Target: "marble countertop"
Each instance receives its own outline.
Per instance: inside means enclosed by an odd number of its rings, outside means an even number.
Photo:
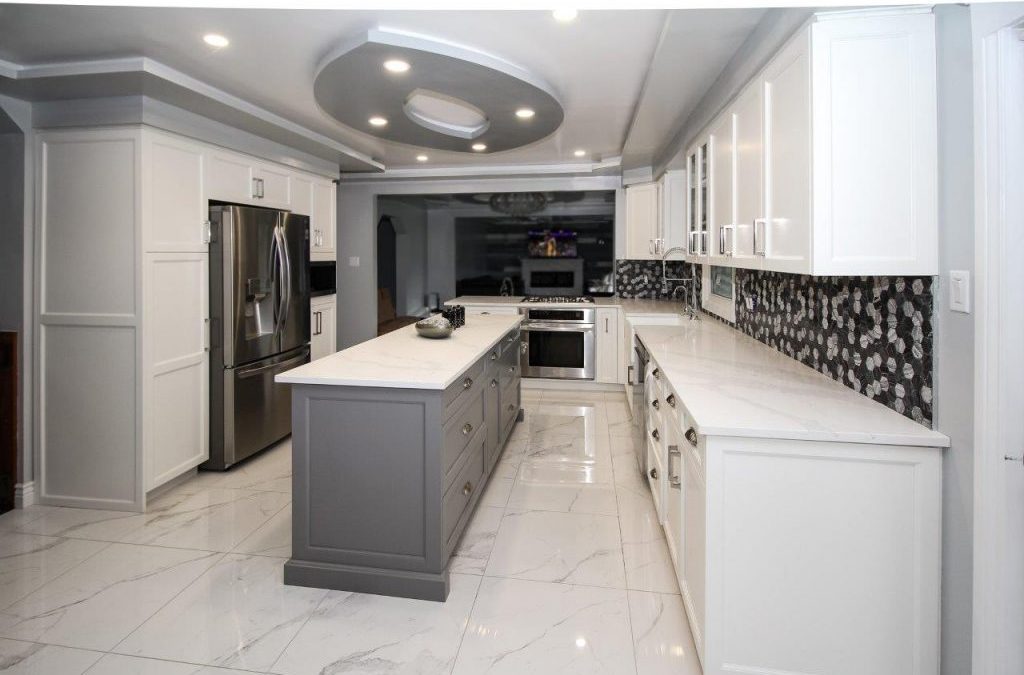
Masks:
[[[519,324],[522,318],[517,315],[467,316],[465,325],[455,331],[450,338],[436,340],[419,337],[413,324],[275,376],[275,381],[284,383],[419,389],[444,389],[453,383],[508,332]]]
[[[678,300],[674,301],[659,299],[637,299],[613,297],[595,297],[595,303],[545,303],[541,305],[523,302],[521,294],[513,296],[460,296],[446,302],[445,304],[454,304],[466,306],[477,306],[481,305],[498,306],[533,307],[537,306],[550,307],[593,307],[597,308],[610,307],[620,308],[626,315],[680,314],[682,306]]]
[[[684,321],[680,326],[637,326],[636,332],[695,422],[699,433],[709,435],[867,443],[932,447],[948,447],[950,442],[946,436],[923,426],[738,331],[706,318],[701,321]]]

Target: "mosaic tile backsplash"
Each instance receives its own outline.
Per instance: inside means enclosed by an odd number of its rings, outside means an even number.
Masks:
[[[924,425],[932,426],[933,404],[933,290],[931,277],[814,277],[773,272],[736,269],[736,329]],[[662,290],[660,261],[624,261],[618,263],[617,288],[622,297],[667,297]],[[689,270],[670,270],[670,276],[688,276]],[[700,265],[694,265],[696,276],[700,278]],[[748,298],[753,300],[753,310],[748,309]]]

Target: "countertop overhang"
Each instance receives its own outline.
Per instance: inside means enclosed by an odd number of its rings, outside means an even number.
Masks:
[[[619,308],[628,316],[633,315],[658,315],[671,314],[680,315],[682,310],[680,301],[661,299],[607,297],[594,297],[595,303],[541,303],[523,302],[521,294],[514,296],[460,296],[446,302],[445,304],[469,306],[504,306],[515,307],[548,308],[570,307],[575,308]]]
[[[277,375],[275,382],[297,384],[443,390],[499,342],[502,337],[522,321],[519,315],[490,315],[486,316],[468,316],[464,326],[454,331],[451,337],[444,339],[427,339],[419,336],[413,324]]]
[[[685,320],[677,326],[636,326],[636,333],[693,419],[699,433],[710,436],[729,436],[930,447],[949,447],[948,437],[924,426],[732,328],[709,319],[698,321]]]

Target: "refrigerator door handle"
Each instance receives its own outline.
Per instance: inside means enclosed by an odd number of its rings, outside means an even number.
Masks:
[[[276,262],[276,268],[275,291],[277,295],[276,301],[275,334],[281,333],[286,322],[286,308],[287,298],[285,286],[286,271],[284,244],[279,228],[276,224],[273,233],[274,247]]]
[[[284,318],[281,325],[287,324],[290,318],[291,308],[292,281],[291,266],[291,259],[283,229],[279,226],[277,231],[280,241],[279,245],[282,255],[282,279],[285,288],[284,301]]]

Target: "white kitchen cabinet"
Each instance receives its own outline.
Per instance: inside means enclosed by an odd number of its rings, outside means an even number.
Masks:
[[[310,305],[311,317],[310,323],[311,337],[311,362],[337,352],[336,339],[336,295],[329,295],[311,299]]]
[[[305,174],[296,174],[291,177],[291,205],[290,209],[292,213],[308,216],[312,216],[313,196],[313,178]],[[311,248],[312,246],[312,224],[311,226]]]
[[[661,259],[660,215],[661,207],[660,183],[652,182],[628,186],[625,190],[626,200],[626,258],[631,259]]]
[[[661,243],[659,258],[672,249],[678,247],[684,247],[686,243],[686,188],[687,174],[685,170],[667,170],[659,180],[661,204],[658,234]],[[678,255],[679,260],[684,256]]]
[[[598,308],[595,312],[596,321],[595,332],[595,351],[596,355],[595,372],[595,381],[601,383],[620,383],[620,369],[621,329],[619,324],[621,312],[616,308]]]
[[[205,188],[208,199],[243,204],[255,204],[258,192],[254,174],[254,165],[251,159],[246,156],[224,150],[214,150],[209,153],[209,168],[205,177]]]
[[[291,206],[291,177],[294,172],[287,167],[265,163],[257,163],[253,170],[253,176],[256,182],[257,195],[255,205],[264,207],[288,210]]]
[[[821,276],[862,275],[933,275],[937,273],[937,143],[934,17],[928,8],[834,11],[818,14],[786,44],[696,140],[700,147],[710,144],[708,162],[709,202],[699,186],[690,232],[699,230],[695,223],[710,215],[709,261],[715,264]],[[701,186],[700,152],[689,151],[687,165],[692,181]]]
[[[312,189],[312,209],[310,225],[311,255],[311,260],[335,260],[337,255],[335,243],[336,221],[336,191],[333,181],[318,179],[313,182]]]
[[[698,655],[703,666],[705,646],[705,599],[707,552],[707,525],[706,516],[707,500],[705,475],[688,443],[680,446],[679,468],[682,472],[681,500],[682,504],[682,554],[679,567],[680,588]]]

